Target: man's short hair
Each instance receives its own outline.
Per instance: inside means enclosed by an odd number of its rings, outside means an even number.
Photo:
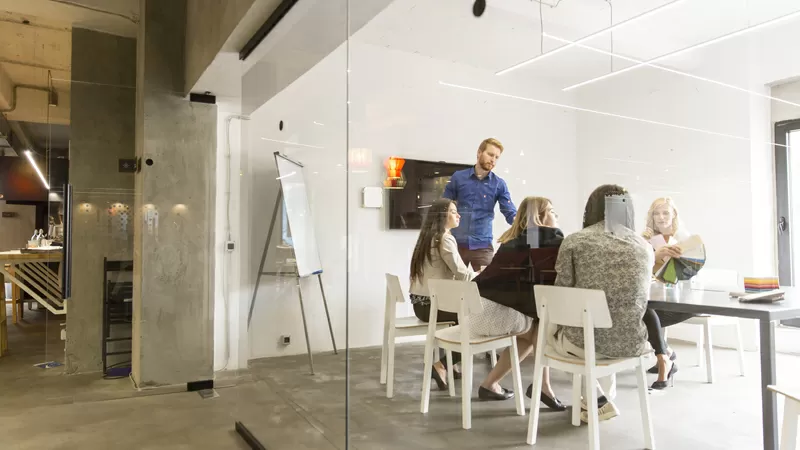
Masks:
[[[479,150],[480,152],[484,152],[490,144],[491,145],[497,147],[500,151],[502,153],[504,149],[503,145],[496,139],[494,138],[487,138],[480,143]]]

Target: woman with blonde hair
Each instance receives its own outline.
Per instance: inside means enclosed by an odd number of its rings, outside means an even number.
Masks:
[[[543,282],[538,276],[542,269],[554,269],[559,246],[565,237],[558,227],[558,217],[550,200],[543,197],[527,197],[521,203],[511,228],[499,238],[500,246],[492,261],[475,280],[478,286],[485,305],[494,305],[503,315],[483,315],[480,321],[486,328],[487,334],[498,334],[507,328],[503,323],[508,320],[524,320],[532,322],[537,318],[533,289],[534,285]],[[510,354],[507,349],[501,356],[497,364],[481,385],[482,392],[498,392],[500,380],[511,371]],[[545,369],[541,396],[539,400],[553,410],[562,411],[566,408],[555,395],[549,381],[549,371]],[[518,338],[519,356],[521,361],[532,352],[536,344],[537,327],[534,322],[528,332]],[[530,386],[527,393],[530,398],[532,390]]]
[[[669,258],[680,258],[682,253],[678,243],[691,236],[681,225],[678,210],[672,198],[668,197],[654,199],[649,209],[646,221],[646,228],[642,236],[649,241],[655,252],[655,263],[653,267],[653,273],[657,272]],[[657,358],[657,364],[650,368],[648,373],[658,373],[658,380],[652,384],[653,389],[665,389],[673,380],[673,375],[679,370],[675,362],[677,355],[668,345],[664,336],[663,328],[685,321],[694,316],[690,314],[665,311],[657,312],[649,307],[642,318],[648,329],[648,336]]]

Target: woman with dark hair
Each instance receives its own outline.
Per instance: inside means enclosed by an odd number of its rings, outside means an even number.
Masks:
[[[499,238],[500,246],[492,261],[475,280],[483,298],[515,310],[533,319],[537,319],[533,289],[534,285],[542,282],[541,271],[554,268],[558,248],[565,237],[558,227],[558,217],[550,200],[543,197],[527,197],[521,202],[512,227]],[[567,409],[557,398],[550,385],[549,368],[545,368],[540,401],[553,410],[562,411]],[[511,371],[510,360],[504,358],[506,351],[484,381],[483,387],[490,389]],[[532,330],[533,337],[530,353],[535,349],[538,327],[535,321]],[[520,361],[529,354],[520,352]],[[532,390],[529,386],[528,393],[529,398]]]
[[[434,203],[429,210],[422,227],[411,261],[411,297],[416,316],[424,321],[429,321],[430,301],[427,283],[429,279],[452,279],[468,281],[475,277],[476,273],[467,268],[459,255],[456,241],[449,230],[458,226],[460,217],[453,201],[448,199],[443,199]],[[471,322],[471,333],[476,337],[507,335],[517,335],[518,353],[522,359],[531,352],[535,336],[532,325],[532,318],[501,304],[482,298],[483,311],[470,316]],[[510,350],[506,349],[501,355],[495,368],[483,382],[478,391],[479,398],[483,400],[504,400],[513,398],[514,392],[499,386],[500,379],[510,371]],[[447,388],[445,362],[441,360],[434,364],[432,377],[442,391]],[[440,312],[437,319],[457,321],[457,314]],[[454,365],[460,358],[460,354],[453,352]]]
[[[428,285],[429,279],[451,279],[469,281],[478,275],[467,267],[459,255],[457,243],[450,230],[458,226],[460,221],[455,202],[449,199],[440,199],[433,203],[425,216],[418,239],[411,258],[410,271],[411,280],[410,297],[416,317],[427,323],[430,315],[430,295]],[[446,378],[446,360],[445,357],[433,364],[433,379],[441,390],[447,389]],[[438,311],[437,321],[451,321],[458,324],[458,315],[452,312]],[[459,352],[453,352],[453,364],[460,362],[461,356]]]
[[[554,284],[561,286],[604,290],[613,325],[610,329],[595,329],[595,341],[597,358],[638,357],[647,352],[646,343],[648,336],[646,327],[642,320],[646,310],[654,258],[651,248],[643,238],[634,232],[634,215],[631,197],[625,188],[615,185],[604,185],[599,187],[589,196],[584,213],[583,229],[565,239],[561,245],[556,266],[557,277]],[[559,326],[554,333],[548,332],[548,343],[556,352],[569,357],[584,357],[584,337],[582,328]],[[599,380],[605,395],[598,399],[599,420],[606,420],[618,415],[618,410],[612,402],[616,388],[613,375]],[[606,201],[624,206],[614,212],[615,223],[606,224]],[[583,421],[588,421],[588,415],[585,411],[580,415]]]

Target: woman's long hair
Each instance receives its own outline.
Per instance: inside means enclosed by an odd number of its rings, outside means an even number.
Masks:
[[[653,201],[648,211],[646,223],[646,228],[643,236],[648,239],[655,235],[662,234],[660,230],[656,230],[654,216],[655,210],[662,205],[667,205],[671,208],[673,215],[671,235],[673,236],[678,232],[680,225],[678,210],[672,198],[670,197],[662,197]]]
[[[422,277],[424,263],[431,260],[432,253],[434,245],[438,249],[441,244],[442,237],[446,231],[446,227],[448,220],[448,212],[450,205],[456,203],[452,200],[448,199],[441,199],[434,202],[428,210],[427,214],[421,228],[419,236],[412,255],[410,267],[411,280],[412,282]]]
[[[553,203],[549,199],[542,197],[526,197],[520,204],[515,218],[511,226],[497,241],[501,243],[506,243],[515,239],[521,235],[523,231],[533,225],[544,227],[543,220],[546,213],[547,206]]]
[[[585,208],[583,222],[583,229],[605,220],[605,205],[607,196],[621,196],[625,197],[628,208],[628,223],[624,225],[631,230],[635,229],[633,203],[627,190],[622,186],[609,184],[600,186],[591,193],[587,201]]]

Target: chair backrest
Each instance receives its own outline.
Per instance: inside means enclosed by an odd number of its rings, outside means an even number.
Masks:
[[[541,285],[535,285],[534,289],[538,314],[540,318],[546,317],[548,322],[552,324],[575,327],[584,327],[587,314],[591,319],[593,328],[612,328],[612,321],[604,291],[576,288]]]
[[[692,286],[698,289],[721,291],[739,291],[743,290],[743,284],[737,271],[733,270],[703,268],[698,273],[691,281]]]
[[[428,280],[428,285],[431,296],[432,309],[434,306],[434,302],[437,310],[452,312],[469,315],[482,311],[482,306],[476,282],[438,279]]]
[[[427,281],[431,298],[431,310],[429,318],[428,339],[432,341],[435,331],[435,324],[438,319],[438,310],[458,313],[458,321],[460,328],[462,345],[468,345],[470,334],[470,316],[484,310],[477,285],[474,281],[466,281],[435,279]]]
[[[405,303],[405,296],[401,288],[399,277],[392,274],[386,273],[386,293],[384,317],[385,321],[385,331],[395,327],[396,320],[396,312],[395,303]]]
[[[398,276],[392,274],[386,273],[386,285],[387,307],[390,306],[392,302],[400,303],[404,303],[406,300],[401,286],[400,281]]]

